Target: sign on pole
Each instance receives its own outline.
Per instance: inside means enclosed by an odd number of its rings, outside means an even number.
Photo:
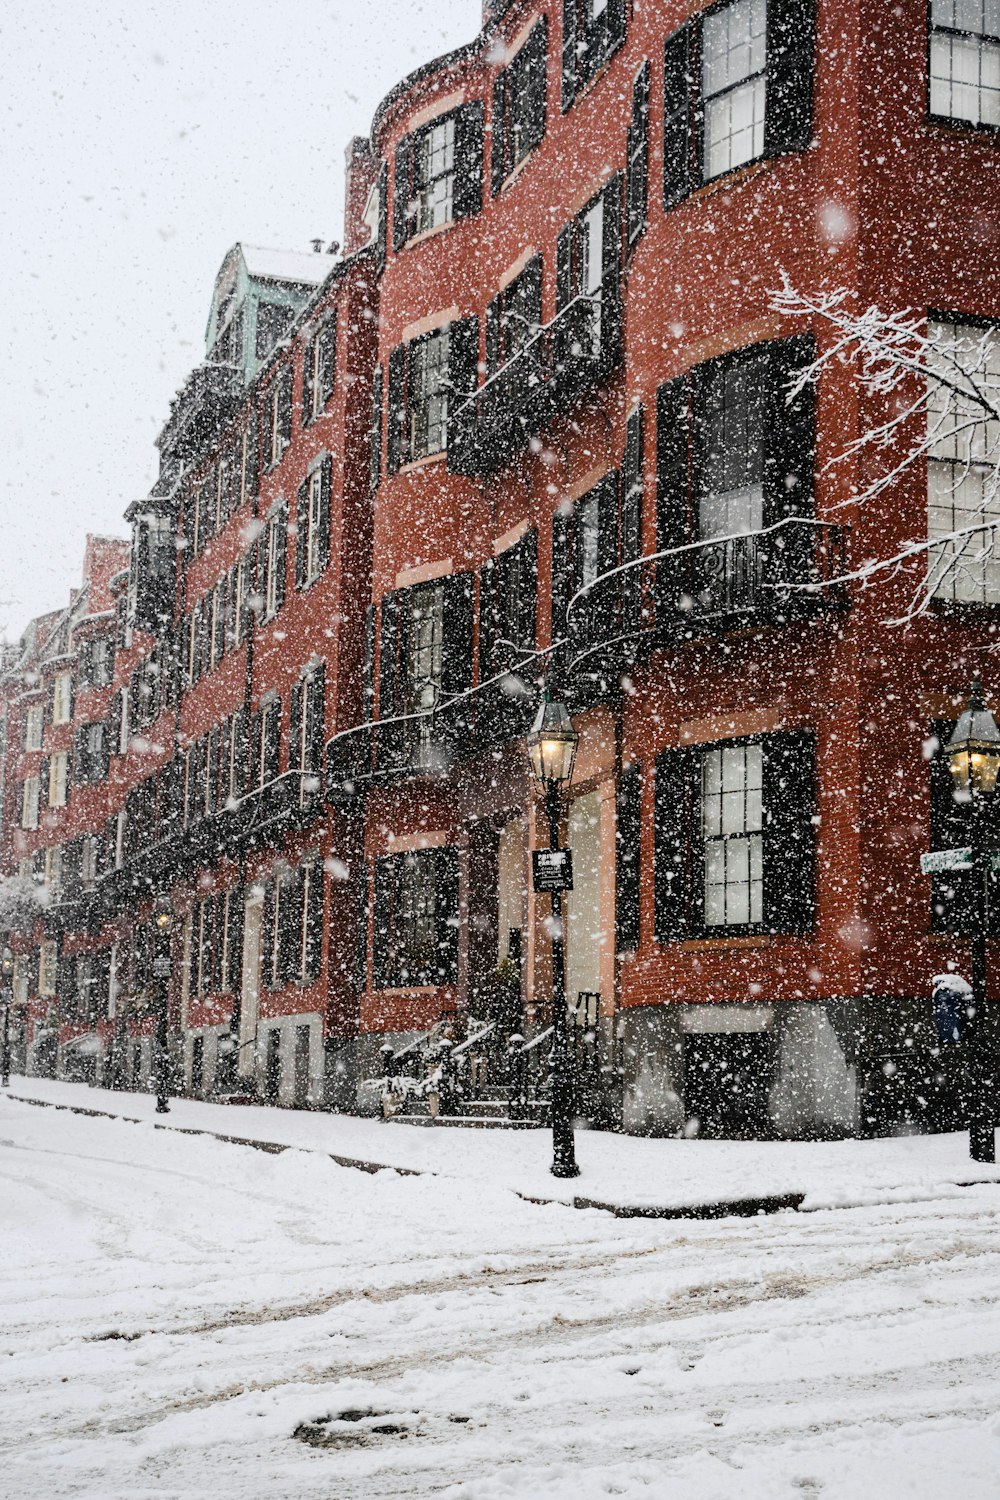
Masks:
[[[572,855],[570,850],[550,850],[533,850],[533,888],[536,893],[550,892],[573,891]]]
[[[972,868],[972,848],[937,851],[923,854],[920,859],[921,874],[930,874],[953,870],[966,870]],[[1000,871],[1000,851],[990,851],[987,856],[988,867],[992,871]]]

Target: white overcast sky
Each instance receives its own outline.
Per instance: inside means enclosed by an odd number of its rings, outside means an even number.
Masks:
[[[154,439],[167,414],[169,399],[204,353],[203,334],[214,276],[227,249],[237,240],[306,250],[312,238],[342,239],[343,152],[352,134],[367,134],[374,110],[388,89],[411,69],[476,35],[481,20],[480,0],[44,0],[29,6],[5,5],[0,12],[0,107],[4,124],[0,168],[0,349],[0,635],[15,638],[33,615],[62,605],[78,579],[86,532],[125,534],[122,511],[147,491],[155,475]]]

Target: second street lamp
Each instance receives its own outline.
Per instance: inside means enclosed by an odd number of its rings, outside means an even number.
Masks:
[[[155,1052],[156,1112],[161,1113],[169,1112],[169,1056],[168,1017],[171,937],[174,921],[172,904],[169,896],[156,897],[153,912],[154,944],[152,968],[157,1005],[156,1016]]]
[[[565,983],[565,947],[563,925],[562,888],[558,869],[554,869],[551,891],[552,953],[552,1100],[553,1160],[551,1171],[557,1177],[568,1178],[580,1175],[575,1155],[573,1127],[574,1091],[568,1041]],[[559,853],[559,825],[562,788],[570,782],[579,738],[564,703],[550,701],[546,695],[527,740],[528,754],[534,776],[543,790],[549,825],[549,849],[553,857]]]
[[[967,1048],[968,1066],[970,1156],[977,1162],[994,1163],[997,1086],[997,1049],[994,1037],[994,1019],[988,1007],[986,990],[990,884],[989,814],[1000,774],[1000,731],[991,712],[986,707],[981,684],[976,678],[967,704],[945,749],[957,798],[971,803],[972,878],[974,895],[971,965],[972,1001]]]
[[[0,1003],[3,1013],[2,1037],[0,1039],[0,1087],[9,1088],[11,1065],[10,1022],[10,1013],[13,997],[12,988],[13,982],[14,959],[10,947],[4,946],[0,963]]]

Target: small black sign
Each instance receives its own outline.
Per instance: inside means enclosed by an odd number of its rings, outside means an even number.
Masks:
[[[158,956],[153,958],[152,967],[153,978],[162,979],[170,978],[172,965],[170,957],[164,957]]]
[[[533,850],[533,890],[537,893],[571,891],[573,887],[572,852],[568,850],[548,850]]]

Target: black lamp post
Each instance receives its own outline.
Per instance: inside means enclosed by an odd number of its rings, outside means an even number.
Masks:
[[[1000,771],[1000,731],[992,713],[987,709],[978,677],[973,683],[967,707],[961,715],[946,749],[957,799],[971,802],[972,877],[974,889],[974,922],[971,942],[972,998],[968,1043],[969,1129],[971,1158],[977,1162],[994,1163],[997,1083],[997,1050],[993,1036],[993,1019],[987,1007],[986,976],[990,883],[989,812]]]
[[[13,996],[12,991],[14,963],[13,955],[9,946],[4,946],[0,960],[0,1004],[3,1010],[2,1040],[0,1041],[0,1087],[9,1088],[11,1065],[10,1022],[10,1013]]]
[[[575,1156],[573,1125],[574,1090],[568,1042],[562,892],[556,888],[551,891],[552,948],[552,1099],[553,1160],[551,1171],[557,1177],[568,1178],[580,1175]],[[559,820],[562,787],[570,782],[579,738],[564,703],[550,701],[546,695],[527,739],[528,753],[533,774],[543,790],[549,825],[549,848],[554,852],[559,850]]]
[[[154,1070],[156,1089],[156,1113],[169,1113],[169,1090],[168,1021],[169,981],[171,970],[171,936],[174,918],[170,896],[158,896],[153,907],[154,945],[152,969],[157,1002]]]

